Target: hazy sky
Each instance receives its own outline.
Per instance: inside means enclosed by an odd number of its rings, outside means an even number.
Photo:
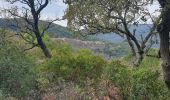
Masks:
[[[61,18],[64,14],[64,12],[67,6],[62,2],[64,0],[56,0],[57,2],[50,3],[43,11],[41,14],[41,19],[49,19],[59,17]],[[8,8],[12,6],[13,5],[9,5],[11,4],[5,2],[2,0],[0,0],[0,8]],[[67,21],[65,20],[63,21],[58,21],[54,23],[64,26],[67,26]],[[22,8],[22,5],[18,3],[19,4],[15,4],[18,5],[16,6],[21,5]]]
[[[48,5],[43,11],[42,14],[41,19],[45,19],[50,18],[48,19],[52,18],[61,17],[64,15],[64,12],[67,6],[62,2],[64,0],[55,0],[58,2],[53,2]],[[158,3],[155,3],[149,6],[148,7],[150,12],[155,15],[158,15],[158,13],[154,13],[155,10],[159,8],[159,7]],[[0,7],[2,8],[6,8],[11,6],[11,5],[7,3],[2,0],[0,0]],[[54,23],[64,26],[67,26],[67,22],[65,19],[64,21],[59,21]],[[17,6],[19,5],[23,6],[21,4],[17,4]]]

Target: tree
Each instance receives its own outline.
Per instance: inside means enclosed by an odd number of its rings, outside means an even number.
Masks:
[[[135,65],[138,66],[143,59],[144,55],[148,52],[148,50],[151,46],[146,44],[150,39],[151,41],[151,37],[155,34],[156,24],[160,19],[158,18],[154,19],[146,8],[145,10],[145,8],[149,3],[144,0],[105,0],[75,0],[77,1],[71,0],[65,0],[65,3],[69,5],[68,6],[65,17],[68,19],[68,23],[70,27],[74,30],[79,30],[83,27],[87,32],[88,33],[92,34],[101,33],[109,33],[113,32],[122,36],[125,36],[128,42],[130,47],[131,47],[132,53],[136,58]],[[130,27],[139,25],[139,21],[144,23],[147,21],[147,17],[153,21],[153,25],[152,27],[146,36],[141,35],[141,39],[137,38],[135,29],[131,32]]]
[[[158,0],[159,3],[162,9],[161,14],[161,20],[157,28],[158,32],[159,32],[160,40],[160,52],[161,56],[163,63],[162,61],[162,65],[164,80],[166,84],[170,91],[170,57],[169,44],[170,46],[169,42],[169,38],[170,26],[170,1],[168,0]]]
[[[50,0],[5,0],[8,2],[12,4],[18,3],[22,5],[22,6],[21,10],[20,8],[16,6],[11,9],[7,9],[8,13],[10,13],[14,19],[17,23],[15,25],[19,30],[20,31],[19,34],[24,40],[32,45],[32,47],[28,49],[31,49],[37,46],[41,48],[43,52],[46,57],[51,58],[51,55],[42,38],[45,32],[55,20],[51,22],[48,23],[45,28],[43,28],[42,32],[41,30],[39,26],[40,26],[40,15],[44,8],[49,4]],[[36,40],[38,42],[35,42],[35,38]]]

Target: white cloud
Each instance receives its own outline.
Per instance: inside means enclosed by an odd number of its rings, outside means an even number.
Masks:
[[[62,26],[67,27],[67,20],[64,20],[60,21],[56,21],[53,23],[58,24]]]

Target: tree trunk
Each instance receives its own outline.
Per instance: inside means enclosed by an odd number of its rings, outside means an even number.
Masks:
[[[136,58],[134,64],[135,66],[139,66],[142,61],[144,57],[144,52],[140,51],[136,53]]]
[[[160,37],[160,52],[162,60],[163,61],[162,66],[163,72],[164,80],[169,89],[170,89],[170,59],[169,44],[169,32],[164,30],[164,31],[159,33]]]
[[[126,35],[129,46],[130,46],[133,58],[133,62],[134,66],[139,66],[142,61],[144,57],[143,58],[144,53],[142,52],[140,51],[142,50],[138,50],[138,52],[136,52],[135,48],[133,43],[128,35]]]
[[[126,35],[127,40],[130,47],[131,48],[132,56],[136,57],[136,55],[135,48],[133,43],[128,35]]]
[[[52,56],[49,51],[42,39],[41,34],[39,30],[39,26],[38,28],[39,24],[39,19],[37,18],[39,18],[37,13],[34,11],[32,12],[34,16],[33,15],[34,21],[34,27],[33,27],[35,35],[36,35],[37,40],[38,44],[42,50],[44,54],[47,58],[51,58]],[[49,0],[47,0],[47,1],[48,1]],[[34,10],[35,10],[35,9],[34,8]]]
[[[37,40],[38,44],[42,50],[45,56],[49,58],[53,57],[52,56],[49,51],[45,44],[44,43],[41,37],[42,36],[37,36]]]
[[[170,7],[169,9],[168,3],[163,2],[166,0],[158,0],[163,9],[161,13],[162,13],[162,20],[161,24],[158,25],[157,29],[159,33],[160,39],[160,50],[161,58],[163,62],[162,65],[164,80],[169,90],[170,90],[170,57],[169,44],[169,40],[170,24]],[[163,4],[167,4],[168,5],[165,5]]]
[[[127,39],[132,51],[135,56],[134,66],[135,64],[135,66],[139,66],[141,62],[143,59],[144,52],[142,51],[145,49],[142,49],[137,39],[134,35],[132,35],[127,26],[126,21],[123,21],[123,23],[126,33],[127,31],[126,35]],[[138,52],[134,52],[136,51],[134,45],[135,45]]]

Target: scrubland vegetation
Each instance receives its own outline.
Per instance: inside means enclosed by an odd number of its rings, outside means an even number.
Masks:
[[[23,42],[19,42],[12,38],[8,36],[6,31],[1,30],[0,43],[1,48],[0,51],[0,79],[2,80],[0,83],[0,96],[1,100],[65,100],[96,100],[94,99],[108,100],[109,97],[112,100],[169,100],[169,95],[168,90],[165,85],[162,78],[160,60],[157,58],[149,57],[145,57],[145,58],[139,67],[133,68],[129,62],[132,56],[127,55],[119,59],[113,60],[105,60],[102,55],[95,55],[89,50],[82,49],[75,51],[67,44],[62,42],[55,42],[49,39],[46,41],[53,56],[51,59],[48,59],[44,56],[39,48],[35,48],[29,51],[23,52],[22,49]],[[155,53],[156,50],[152,49],[154,50],[150,50],[151,53]]]
[[[169,0],[64,0],[59,3],[66,5],[64,15],[56,18],[50,19],[47,18],[43,21],[41,16],[45,8],[49,5],[59,1],[57,0],[6,0],[2,1],[5,5],[4,8],[0,8],[0,90],[0,100],[170,100],[170,53],[169,49],[170,17],[170,4]],[[116,42],[107,41],[111,35],[105,38],[99,35],[112,33],[117,34],[119,37]],[[67,19],[67,27],[64,27],[54,24],[54,22]],[[153,13],[150,8],[154,7],[154,3],[158,4],[158,6]],[[153,48],[154,43],[160,43],[159,47],[158,44]],[[8,3],[11,8],[5,7]],[[153,38],[159,36],[159,39]],[[54,8],[51,7],[49,11]]]

